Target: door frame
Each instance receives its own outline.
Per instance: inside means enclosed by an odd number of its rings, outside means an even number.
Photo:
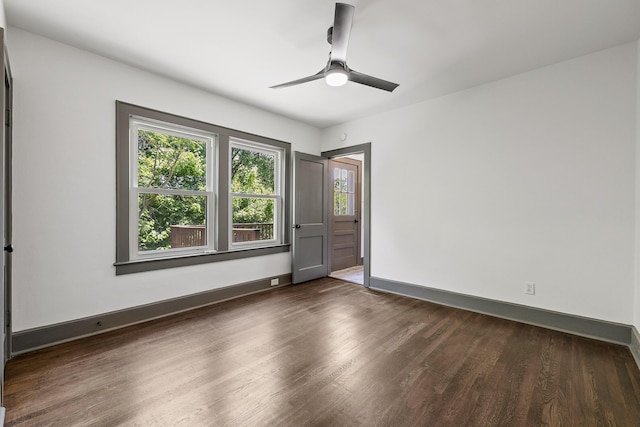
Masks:
[[[5,118],[4,135],[3,133],[5,150],[4,173],[4,233],[6,240],[3,245],[8,246],[11,250],[3,250],[4,254],[4,268],[5,274],[4,278],[5,298],[5,315],[4,324],[6,337],[5,354],[5,361],[9,360],[13,355],[12,342],[12,289],[13,277],[12,273],[13,231],[13,142],[12,134],[13,126],[13,80],[7,50],[5,45],[4,53],[3,69],[5,89],[4,98]]]
[[[330,159],[336,157],[341,157],[353,154],[364,154],[363,170],[362,177],[362,185],[363,187],[361,195],[363,200],[361,213],[363,240],[363,259],[364,273],[363,284],[366,288],[370,286],[371,268],[370,249],[371,241],[370,237],[371,231],[371,142],[322,152],[321,156]],[[331,246],[332,232],[328,232],[328,240],[329,249]],[[328,202],[327,211],[334,206]],[[329,256],[329,273],[331,270],[331,260]]]
[[[3,81],[0,97],[3,108],[1,120],[2,126],[2,133],[0,137],[1,160],[0,181],[2,189],[2,196],[0,217],[0,233],[3,239],[2,261],[0,259],[0,274],[2,274],[2,290],[3,296],[2,311],[2,357],[0,357],[2,364],[2,370],[0,374],[0,404],[4,404],[4,369],[6,361],[11,357],[12,350],[11,345],[11,293],[12,267],[11,260],[12,218],[12,119],[13,85],[6,45],[6,30],[0,27],[0,58]]]

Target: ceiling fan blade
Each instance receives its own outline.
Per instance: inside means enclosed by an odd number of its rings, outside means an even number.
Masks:
[[[295,80],[288,82],[269,87],[271,88],[281,88],[288,87],[308,82],[316,80],[323,78],[325,73],[325,69],[323,68],[322,70],[315,74],[314,75]]]
[[[349,80],[354,82],[372,87],[391,92],[400,85],[398,84],[381,79],[361,73],[353,70],[349,70]]]
[[[332,45],[330,57],[331,62],[338,61],[345,63],[352,24],[355,7],[351,5],[343,3],[336,3],[334,22],[332,34]]]

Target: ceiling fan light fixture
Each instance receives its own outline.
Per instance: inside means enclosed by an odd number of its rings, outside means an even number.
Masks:
[[[348,79],[348,74],[346,70],[339,68],[334,68],[327,71],[325,75],[325,79],[326,83],[330,86],[341,86],[347,83]]]

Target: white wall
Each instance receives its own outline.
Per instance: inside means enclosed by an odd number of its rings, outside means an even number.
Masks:
[[[11,62],[14,79],[14,279],[13,308],[14,331],[33,328],[290,272],[290,253],[115,277],[115,256],[115,99],[289,142],[294,150],[319,154],[319,130],[282,117],[240,104],[12,27],[9,30]]]
[[[430,101],[328,129],[323,131],[186,86],[163,78],[11,27],[8,35],[14,84],[14,332],[290,272],[290,254],[285,254],[115,277],[113,264],[115,255],[115,99],[292,142],[293,149],[312,153],[372,141],[372,272],[374,276],[617,322],[640,325],[640,280],[636,280],[634,318],[634,228],[635,160],[640,114],[636,113],[638,70],[638,44],[625,45]],[[536,281],[537,296],[524,296],[523,281]],[[345,144],[338,139],[344,131],[350,136]]]
[[[634,269],[635,116],[637,47],[635,42],[422,103],[323,130],[322,149],[327,150],[372,141],[372,216],[371,273],[377,277],[627,324],[633,323]],[[536,296],[523,295],[524,281],[536,282]],[[348,143],[339,142],[339,135],[346,132],[349,136]]]

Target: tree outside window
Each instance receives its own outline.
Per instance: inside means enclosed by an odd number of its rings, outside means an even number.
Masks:
[[[274,239],[276,235],[275,224],[280,202],[278,168],[280,153],[277,151],[259,147],[254,144],[244,144],[240,142],[234,142],[231,146],[231,180],[230,184],[232,200],[232,243],[240,243]]]
[[[137,242],[137,251],[141,253],[191,247],[203,247],[208,245],[207,220],[207,213],[211,195],[207,187],[207,162],[208,144],[211,139],[196,135],[182,134],[169,130],[157,129],[148,124],[136,123],[134,127],[137,138],[138,235]]]

